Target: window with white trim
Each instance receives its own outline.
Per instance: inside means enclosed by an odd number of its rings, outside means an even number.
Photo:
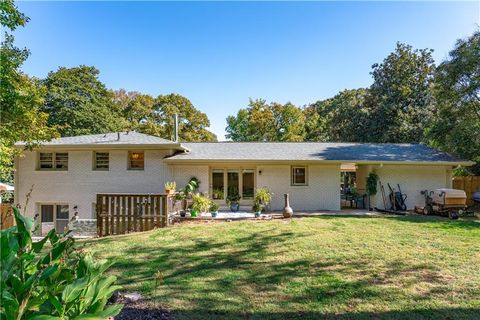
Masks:
[[[93,169],[95,170],[104,171],[108,171],[109,169],[109,152],[94,152],[94,164]]]
[[[307,170],[305,166],[293,166],[291,170],[291,182],[293,186],[304,186],[308,184],[307,181]]]
[[[128,170],[144,170],[144,152],[142,151],[130,151],[129,153]]]
[[[64,170],[68,170],[68,152],[40,152],[38,160],[39,161],[38,166],[38,170],[57,170],[61,171]]]

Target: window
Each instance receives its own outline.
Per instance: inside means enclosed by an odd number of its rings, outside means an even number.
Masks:
[[[239,171],[237,170],[227,170],[227,198],[240,196],[239,195]]]
[[[225,170],[221,169],[220,170],[216,169],[217,170],[212,170],[212,198],[216,200],[224,199],[224,171]]]
[[[41,205],[41,221],[42,223],[47,222],[52,222],[54,221],[53,216],[54,218],[54,205]]]
[[[40,153],[39,158],[39,168],[42,169],[53,169],[53,153]]]
[[[39,170],[68,170],[68,153],[43,152],[39,154],[39,164],[38,166]]]
[[[248,169],[244,169],[242,173],[242,195],[243,199],[253,199],[254,195],[254,170]]]
[[[306,167],[302,166],[295,166],[297,167],[292,167],[292,185],[307,185],[307,174]]]
[[[68,153],[55,153],[55,169],[60,170],[67,170],[68,168]]]
[[[129,154],[128,169],[131,170],[144,170],[144,152],[130,151]]]
[[[94,152],[94,164],[93,169],[96,170],[109,170],[109,153],[107,152]]]

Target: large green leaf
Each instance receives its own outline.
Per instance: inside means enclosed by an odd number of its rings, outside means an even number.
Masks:
[[[48,239],[48,237],[44,237],[43,239],[37,242],[32,243],[32,248],[35,253],[39,253]]]
[[[48,315],[33,315],[28,317],[25,319],[32,320],[56,320],[61,319],[60,317]]]
[[[77,279],[72,283],[66,286],[62,293],[62,299],[63,303],[67,303],[71,302],[79,296],[81,292],[86,286],[88,283],[88,279],[86,278],[80,278],[78,279]]]

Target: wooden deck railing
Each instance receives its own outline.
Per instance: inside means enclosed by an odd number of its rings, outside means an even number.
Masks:
[[[168,216],[173,210],[173,202],[174,196],[165,194],[97,194],[96,210],[97,214],[97,230],[98,236],[116,235],[125,234],[133,232],[146,231],[156,228],[166,227],[168,224]]]

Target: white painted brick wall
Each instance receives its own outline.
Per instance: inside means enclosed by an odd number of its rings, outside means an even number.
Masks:
[[[380,180],[384,186],[387,199],[389,192],[388,183],[398,191],[397,184],[400,184],[403,193],[407,194],[407,200],[406,202],[408,210],[413,210],[415,206],[424,206],[424,198],[420,192],[425,189],[431,190],[439,188],[450,187],[451,183],[450,167],[442,166],[425,166],[403,165],[385,165],[382,167],[376,168],[375,171],[379,176]],[[383,209],[384,207],[380,187],[375,199],[376,206]]]
[[[172,175],[172,179],[177,183],[177,189],[183,189],[192,177],[196,177],[200,182],[200,186],[199,191],[203,193],[209,193],[209,167],[205,165],[187,165],[189,166],[181,165],[171,165]]]
[[[290,204],[294,211],[309,210],[340,210],[340,165],[312,165],[308,166],[308,186],[291,186],[290,179],[290,165],[273,165],[271,166],[257,166],[257,173],[260,169],[263,173],[257,176],[257,187],[267,186],[274,194],[272,205],[272,210],[282,210],[284,206],[284,194],[289,192],[290,198]]]
[[[66,203],[70,205],[70,215],[73,216],[73,206],[78,205],[79,218],[84,219],[95,218],[92,204],[96,202],[96,194],[113,192],[118,193],[157,193],[164,192],[164,183],[171,179],[170,169],[161,159],[170,152],[166,150],[145,150],[145,171],[139,171],[127,170],[127,162],[128,150],[110,150],[110,171],[92,171],[93,151],[69,151],[69,166],[68,171],[36,171],[36,152],[25,152],[25,156],[18,159],[16,202],[24,207],[26,196],[32,185],[34,186],[28,206],[24,211],[27,215],[32,216],[39,212],[38,203]]]

